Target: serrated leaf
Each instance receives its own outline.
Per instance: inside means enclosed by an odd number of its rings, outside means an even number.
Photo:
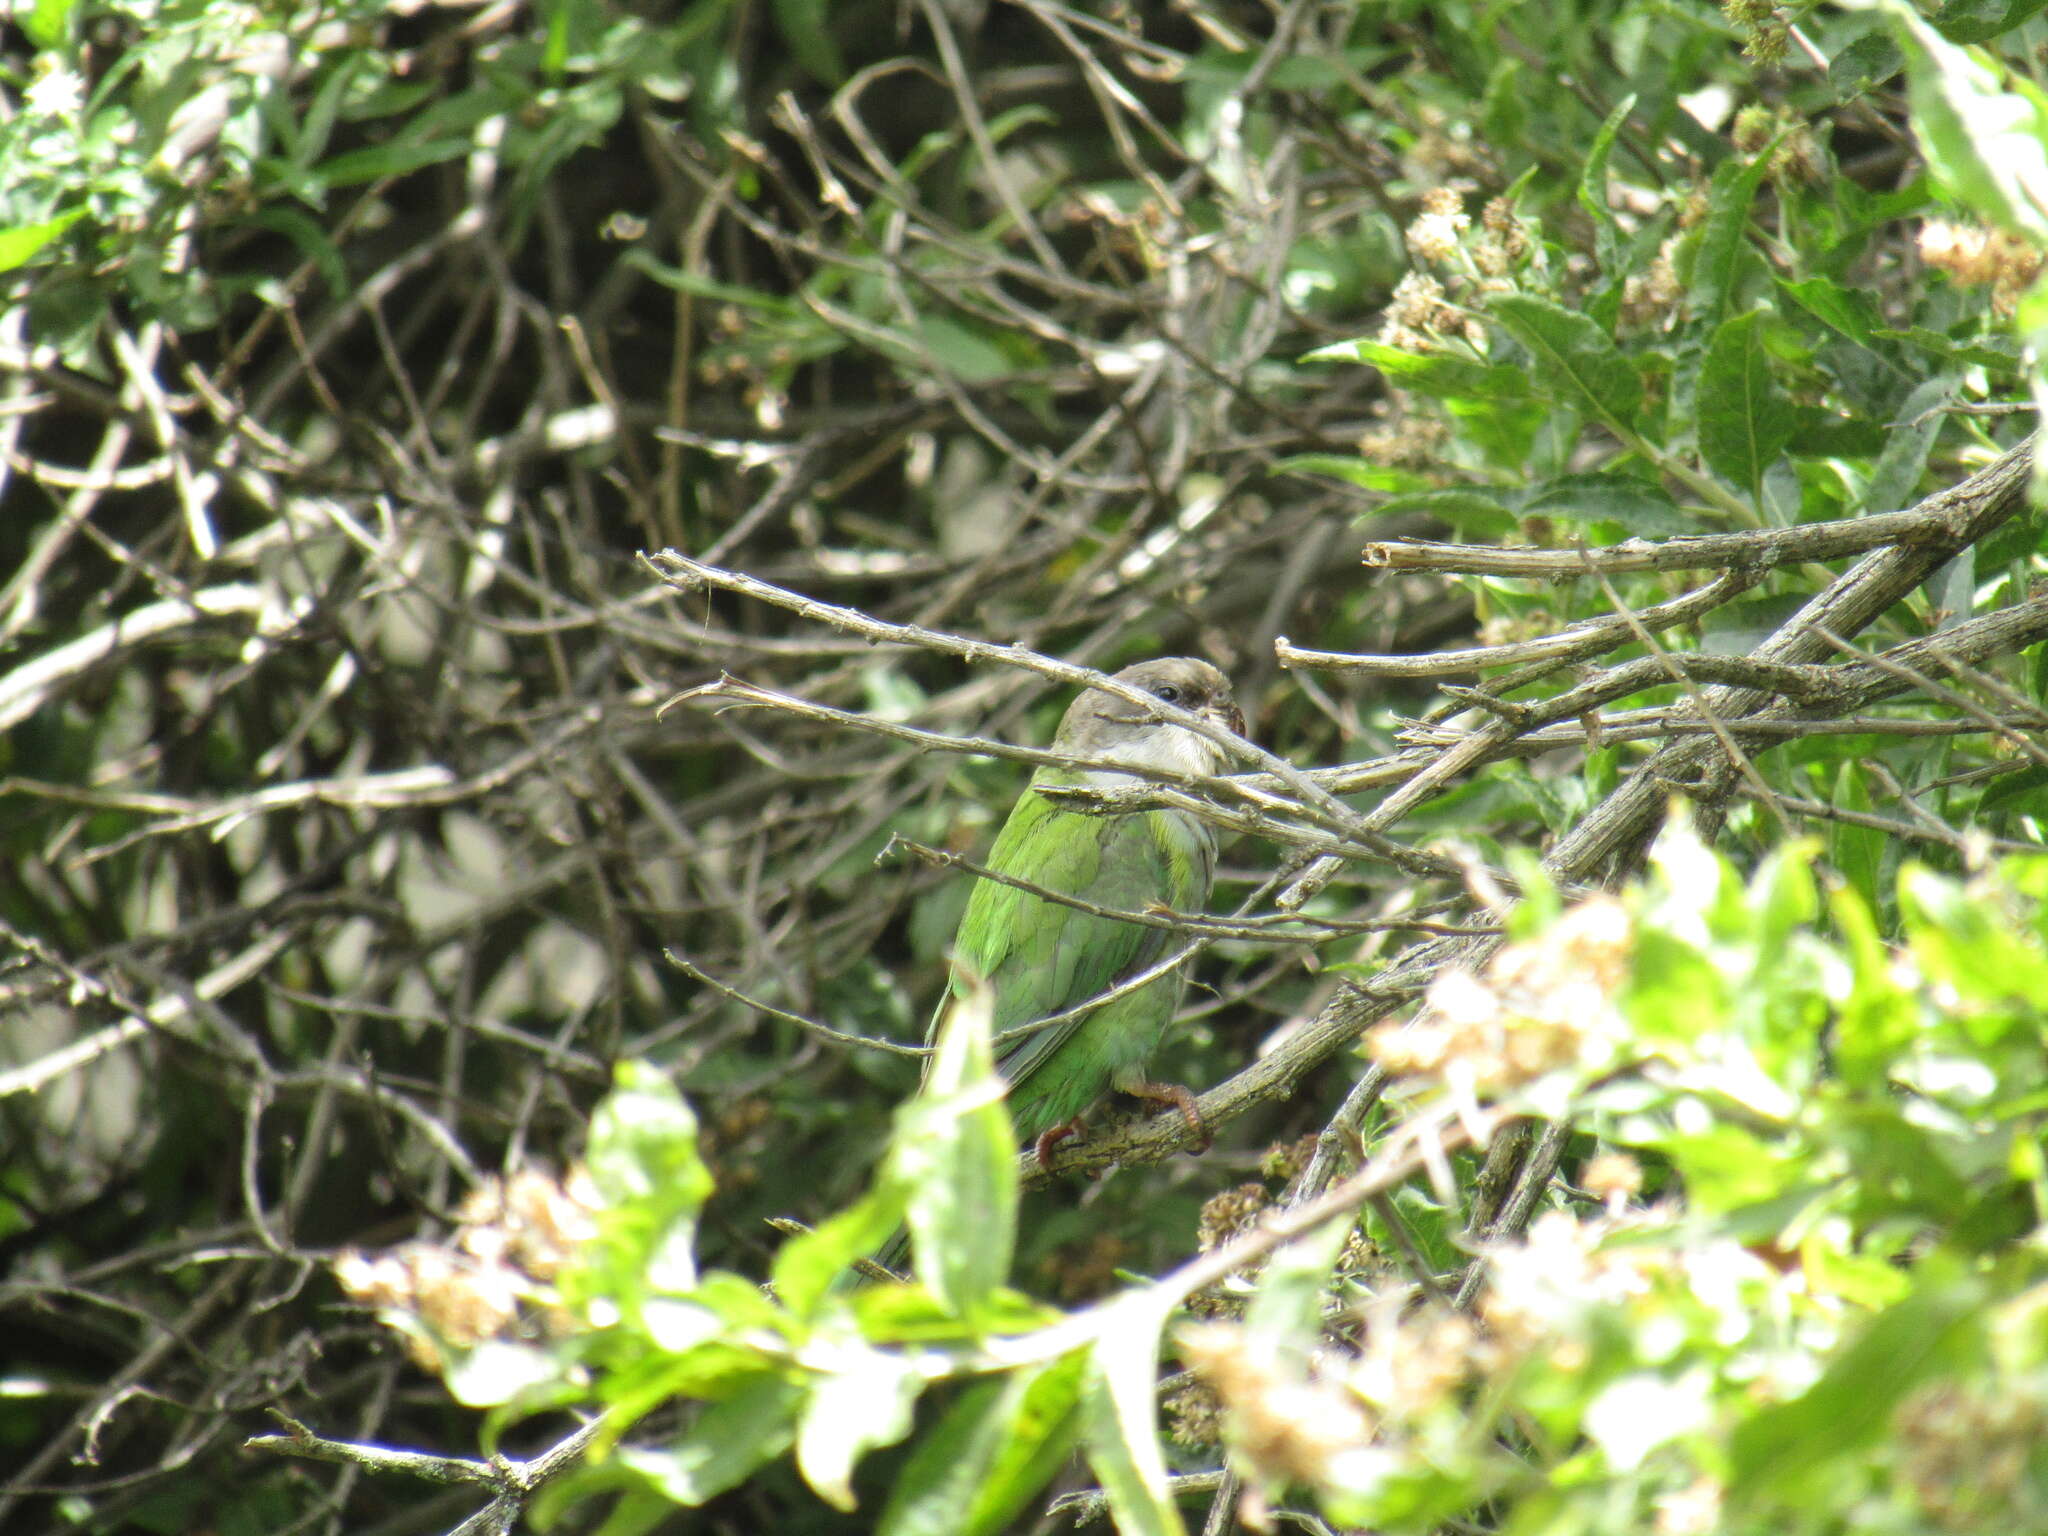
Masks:
[[[1883,451],[1873,469],[1865,497],[1866,511],[1879,512],[1902,509],[1910,504],[1925,468],[1929,451],[1944,422],[1941,407],[1954,397],[1958,382],[1952,375],[1929,379],[1911,392],[1900,406]]]
[[[2042,9],[2047,0],[1945,0],[1927,20],[1949,42],[1964,45],[1986,42],[2024,23]]]
[[[1755,495],[1767,468],[1777,460],[1791,437],[1794,423],[1788,400],[1777,385],[1761,333],[1769,317],[1761,310],[1723,321],[1713,332],[1702,363],[1697,388],[1698,438],[1702,456],[1717,474]]]
[[[1489,308],[1529,353],[1536,378],[1576,411],[1611,425],[1629,427],[1642,400],[1642,378],[1607,333],[1589,318],[1547,301],[1517,294],[1495,298]]]
[[[2018,338],[1989,335],[1961,342],[1927,327],[1915,326],[1901,329],[1878,328],[1872,333],[1877,339],[1904,343],[1944,361],[2008,372],[2022,367],[2024,353]]]
[[[1513,533],[1518,517],[1498,496],[1472,489],[1443,489],[1393,497],[1374,510],[1373,516],[1420,512],[1440,519],[1464,534],[1492,537]]]
[[[1880,317],[1869,294],[1864,290],[1847,288],[1826,277],[1815,277],[1799,281],[1779,280],[1780,289],[1828,326],[1859,345],[1875,350]]]
[[[1708,188],[1708,210],[1701,226],[1687,294],[1687,306],[1694,319],[1716,324],[1728,310],[1744,257],[1748,253],[1747,232],[1751,205],[1769,170],[1770,154],[1768,148],[1747,161],[1731,158],[1716,169]]]
[[[1860,417],[1840,416],[1818,406],[1794,405],[1792,412],[1794,427],[1787,451],[1795,456],[1810,457],[1872,458],[1881,453],[1889,437],[1882,424]]]
[[[1523,516],[1539,516],[1577,523],[1606,522],[1620,525],[1631,536],[1677,537],[1701,531],[1697,520],[1687,516],[1659,485],[1623,474],[1592,474],[1558,476],[1538,487],[1523,507]]]
[[[1845,103],[1894,77],[1905,67],[1904,55],[1892,37],[1882,30],[1872,30],[1853,40],[1840,50],[1828,64],[1828,80],[1837,103]]]
[[[1616,135],[1639,99],[1631,92],[1615,106],[1596,133],[1577,186],[1577,200],[1594,224],[1597,263],[1604,274],[1614,277],[1620,243],[1619,225],[1607,198],[1607,169]]]

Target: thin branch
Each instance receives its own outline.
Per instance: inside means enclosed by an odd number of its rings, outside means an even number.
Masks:
[[[1609,574],[1726,567],[1762,569],[1810,561],[1827,561],[1890,546],[1943,545],[1955,540],[1960,526],[1955,507],[1923,504],[1912,509],[1833,521],[1721,534],[1681,537],[1659,542],[1633,538],[1614,545],[1577,551],[1526,547],[1493,547],[1405,540],[1368,543],[1361,558],[1366,566],[1393,571],[1422,571],[1564,581],[1586,574],[1589,566]]]

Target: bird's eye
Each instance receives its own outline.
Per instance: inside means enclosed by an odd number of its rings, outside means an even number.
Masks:
[[[1153,690],[1157,698],[1169,704],[1175,704],[1179,702],[1182,691],[1178,685],[1168,683],[1159,685]]]

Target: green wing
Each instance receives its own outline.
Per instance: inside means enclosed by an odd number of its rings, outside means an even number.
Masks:
[[[987,879],[974,886],[955,943],[952,992],[962,997],[975,976],[988,979],[994,995],[993,1028],[997,1033],[1067,1011],[1159,961],[1174,938],[1167,930],[1097,916]],[[1137,911],[1159,902],[1184,911],[1206,905],[1215,849],[1207,829],[1182,813],[1162,811],[1100,817],[1062,810],[1028,788],[1013,809],[987,861],[992,870],[1108,908]],[[1031,1033],[999,1048],[998,1066],[1014,1087],[1030,1078],[1088,1025],[1095,1030],[1135,1028],[1155,1038],[1179,1000],[1179,979],[1166,978],[1106,1009]],[[1069,1051],[1069,1063],[1083,1077],[1060,1094],[1061,1099],[1094,1099],[1108,1084],[1110,1059],[1149,1051],[1150,1038],[1124,1049]]]

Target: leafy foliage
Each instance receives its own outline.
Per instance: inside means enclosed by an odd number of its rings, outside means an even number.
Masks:
[[[1273,1255],[1238,1321],[1174,1324],[1192,1286],[1182,1271],[1063,1317],[1012,1293],[952,1288],[967,1231],[923,1246],[919,1284],[759,1292],[735,1274],[691,1275],[648,1244],[624,1267],[602,1237],[564,1283],[594,1329],[564,1353],[549,1403],[576,1380],[619,1433],[671,1392],[703,1402],[666,1448],[625,1450],[555,1492],[559,1504],[617,1487],[622,1472],[669,1500],[701,1504],[787,1450],[820,1498],[852,1510],[854,1463],[909,1433],[914,1402],[950,1379],[973,1382],[896,1476],[880,1530],[998,1530],[1056,1469],[1057,1454],[1078,1436],[1123,1530],[1180,1529],[1154,1430],[1153,1361],[1165,1330],[1220,1397],[1228,1453],[1261,1499],[1308,1493],[1332,1523],[1419,1532],[1490,1509],[1507,1529],[1838,1530],[1847,1509],[1891,1527],[2024,1528],[2048,1496],[2036,1459],[2048,1350],[2034,1242],[2048,1199],[2041,1080],[2048,1067],[2048,858],[2028,858],[1963,881],[1907,867],[1900,943],[1885,945],[1855,892],[1815,878],[1816,843],[1786,843],[1746,881],[1677,823],[1660,840],[1648,881],[1617,904],[1600,897],[1530,930],[1485,976],[1439,981],[1438,1012],[1472,1018],[1480,993],[1524,1048],[1546,1028],[1568,1031],[1572,1048],[1503,1073],[1501,1053],[1455,1033],[1414,1081],[1418,1107],[1482,1073],[1509,1105],[1565,1111],[1604,1149],[1581,1163],[1587,1192],[1482,1254],[1489,1280],[1474,1324],[1386,1270],[1331,1220]],[[596,1116],[590,1157],[621,1172],[598,1229],[657,1232],[673,1205],[664,1170],[692,1160],[693,1123],[671,1088],[637,1070]],[[974,1211],[1000,1231],[1015,1215],[956,1145],[942,1106],[993,1082],[984,1045],[979,1066],[905,1109],[891,1160],[938,1210]],[[847,1265],[879,1228],[861,1209],[787,1244],[776,1277]],[[1414,1056],[1414,1036],[1397,1028],[1385,1048]]]
[[[2000,475],[2039,394],[2048,191],[2038,0],[1834,6],[1057,6],[1030,1],[498,6],[33,0],[0,23],[0,934],[7,946],[0,1304],[11,1343],[0,1525],[87,1531],[457,1526],[484,1496],[562,1529],[1005,1530],[1058,1493],[1134,1532],[1264,1513],[1395,1531],[2017,1530],[2040,1525],[2042,841],[2043,531]],[[1156,1071],[1206,1090],[1219,1144],[1197,1161],[1178,1117],[1098,1126],[1043,1169],[1017,1165],[982,1038],[950,1039],[922,1091],[914,1058],[970,878],[943,865],[984,848],[1066,699],[1053,657],[1098,668],[1184,651],[1231,673],[1267,775],[1184,790],[1236,827],[1190,1005]],[[371,1449],[575,1453],[465,1466],[439,1505]],[[855,1286],[847,1270],[908,1222],[916,1276]],[[391,1474],[365,1479],[306,1457],[314,1435]],[[1691,796],[1697,830],[1652,834],[1673,791]],[[243,1457],[269,1409],[296,1426]]]

